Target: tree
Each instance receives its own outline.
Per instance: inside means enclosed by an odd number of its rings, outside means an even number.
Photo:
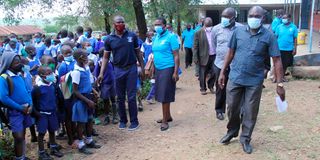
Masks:
[[[78,24],[78,16],[68,15],[64,15],[66,16],[61,16],[54,18],[55,23],[62,28],[64,27],[68,30],[72,27]]]
[[[144,11],[141,0],[132,0],[134,11],[135,9],[136,20],[140,38],[145,39],[147,30],[147,27],[145,17]]]

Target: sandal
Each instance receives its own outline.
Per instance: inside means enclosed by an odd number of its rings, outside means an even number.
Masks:
[[[170,118],[166,121],[168,122],[172,122],[173,120],[174,119]],[[162,119],[160,119],[155,122],[159,123],[162,123]]]
[[[169,129],[169,124],[167,123],[162,123],[160,129],[161,131],[165,131]]]

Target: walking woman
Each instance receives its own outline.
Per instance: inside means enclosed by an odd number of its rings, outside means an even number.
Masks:
[[[169,127],[168,122],[171,122],[173,120],[170,112],[170,103],[175,101],[175,97],[176,83],[179,79],[178,73],[179,63],[179,55],[178,51],[179,49],[179,45],[176,37],[172,34],[166,29],[166,20],[163,18],[157,18],[154,23],[156,33],[157,33],[154,39],[152,46],[154,57],[154,62],[156,71],[155,72],[155,86],[156,90],[155,97],[157,101],[162,103],[163,116],[162,120],[159,120],[156,122],[161,123],[161,131],[166,131]]]

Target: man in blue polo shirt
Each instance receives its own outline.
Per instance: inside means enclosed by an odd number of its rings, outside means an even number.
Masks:
[[[131,124],[128,129],[130,131],[136,130],[139,126],[137,115],[137,105],[136,101],[137,87],[136,87],[138,75],[137,70],[137,66],[136,64],[138,60],[142,68],[144,68],[143,58],[139,48],[138,39],[134,33],[130,32],[125,29],[125,19],[121,16],[115,16],[113,20],[114,31],[110,35],[105,42],[105,52],[103,57],[101,69],[100,74],[98,78],[98,83],[101,83],[106,69],[108,68],[106,66],[109,59],[111,51],[112,53],[114,67],[116,88],[118,108],[118,112],[120,117],[119,129],[125,129],[128,121],[127,119],[125,106],[126,92],[128,99],[128,104],[130,119]]]
[[[276,16],[272,22],[271,27],[272,31],[275,32],[276,32],[277,27],[282,24],[282,19],[281,19],[284,14],[284,10],[282,9],[280,9],[276,11]]]
[[[293,56],[296,55],[297,41],[298,31],[296,26],[291,21],[291,15],[289,14],[284,14],[282,18],[282,24],[279,25],[276,30],[275,33],[278,39],[278,44],[281,55],[282,65],[283,63],[283,69],[284,73],[285,73],[288,67],[293,65]],[[284,77],[283,76],[283,81],[287,81],[288,80]]]
[[[182,43],[184,47],[185,51],[185,67],[187,68],[192,65],[192,59],[193,55],[192,50],[194,34],[194,30],[192,29],[191,28],[191,24],[187,24],[187,28],[183,31],[182,36]]]

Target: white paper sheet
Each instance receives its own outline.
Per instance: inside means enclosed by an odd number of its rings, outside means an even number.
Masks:
[[[281,112],[286,112],[288,107],[288,105],[287,101],[282,101],[280,97],[278,95],[276,98],[276,103],[278,111],[278,112],[283,113]]]

